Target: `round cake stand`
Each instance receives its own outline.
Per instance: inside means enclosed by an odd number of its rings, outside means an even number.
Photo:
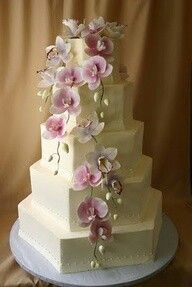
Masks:
[[[143,264],[113,268],[102,270],[91,271],[68,274],[59,274],[56,270],[43,256],[27,243],[18,236],[19,225],[19,221],[17,220],[12,227],[10,234],[10,244],[11,250],[18,264],[25,270],[37,277],[47,282],[60,286],[67,287],[74,286],[83,287],[87,286],[91,287],[102,286],[129,286],[143,281],[164,269],[174,257],[178,246],[178,234],[174,225],[167,215],[163,215],[163,222],[156,255],[155,261]]]

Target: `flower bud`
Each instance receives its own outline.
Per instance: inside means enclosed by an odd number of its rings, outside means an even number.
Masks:
[[[118,216],[118,214],[114,214],[113,216],[114,220],[117,220]]]
[[[42,99],[44,100],[48,97],[49,93],[48,94],[47,90],[44,90],[42,94]]]
[[[37,97],[38,96],[42,97],[42,91],[38,91],[37,93]]]
[[[53,160],[53,156],[51,155],[48,160],[48,162],[51,162]]]
[[[110,200],[112,195],[111,192],[107,192],[106,195],[106,200]]]
[[[96,264],[95,264],[94,260],[93,262],[92,260],[90,264],[92,269],[94,269]]]
[[[104,185],[105,183],[103,179],[101,181],[101,189],[104,189]]]
[[[104,241],[105,240],[107,239],[106,235],[102,235],[101,237]]]
[[[63,150],[67,153],[69,153],[69,145],[67,143],[63,143]]]
[[[99,99],[99,94],[100,93],[96,92],[94,94],[94,100],[96,103]]]
[[[101,254],[102,254],[103,256],[104,252],[105,249],[103,245],[100,245],[98,249]]]
[[[96,262],[95,265],[95,267],[97,270],[100,266],[99,262]]]
[[[117,201],[118,204],[122,204],[122,199],[120,198],[118,198]]]
[[[104,103],[107,107],[109,105],[109,101],[108,98],[106,98],[104,99]]]

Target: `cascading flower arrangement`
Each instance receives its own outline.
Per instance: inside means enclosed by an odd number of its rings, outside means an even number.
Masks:
[[[69,147],[64,141],[65,136],[69,134],[68,127],[68,123],[71,115],[76,116],[81,114],[80,96],[78,92],[78,88],[86,84],[91,91],[95,90],[94,101],[96,102],[100,101],[100,106],[102,105],[104,90],[103,79],[109,76],[112,72],[113,68],[112,64],[114,47],[113,38],[122,38],[125,25],[119,25],[115,22],[105,22],[102,16],[86,24],[85,22],[79,24],[77,20],[71,19],[62,20],[66,31],[66,36],[64,39],[57,35],[55,44],[46,48],[46,68],[38,72],[41,78],[38,95],[42,97],[44,104],[51,98],[51,105],[49,110],[52,115],[46,120],[43,136],[47,140],[58,139],[57,151],[49,157],[48,161],[52,161],[54,156],[57,156],[57,169],[54,174],[57,175],[59,170],[60,156],[60,144],[63,142],[64,151],[69,153]],[[105,247],[98,242],[110,239],[112,235],[112,228],[109,209],[107,201],[112,200],[115,206],[122,203],[120,196],[123,189],[121,179],[116,175],[115,171],[121,167],[120,163],[116,160],[117,153],[117,149],[113,147],[107,147],[101,146],[98,142],[97,137],[104,129],[105,123],[100,121],[96,111],[76,125],[71,132],[75,135],[80,143],[84,144],[91,140],[95,141],[95,150],[86,154],[85,161],[74,171],[74,180],[73,189],[79,191],[90,188],[90,196],[87,196],[77,209],[80,225],[90,229],[89,238],[90,242],[94,245],[93,255],[93,259],[90,264],[92,268],[98,268],[100,264],[98,253],[103,256]],[[67,40],[71,38],[80,38],[84,39],[86,45],[85,52],[89,58],[80,66],[68,66],[73,56],[71,49],[71,45]],[[105,195],[106,201],[102,199],[94,196],[94,188],[99,188],[106,191]],[[115,221],[119,215],[116,212],[113,216]],[[104,99],[104,104],[109,105],[108,99]],[[99,117],[103,118],[103,112],[101,112]],[[101,93],[97,92],[101,87]],[[44,108],[41,105],[40,112]]]

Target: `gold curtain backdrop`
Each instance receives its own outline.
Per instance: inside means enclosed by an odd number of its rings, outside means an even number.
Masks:
[[[81,21],[85,18],[89,20],[95,17],[102,16],[109,21],[117,21],[126,25],[126,35],[122,42],[122,49],[121,62],[127,66],[130,80],[134,83],[134,118],[145,122],[145,128],[143,146],[143,153],[152,156],[154,161],[153,170],[152,185],[162,190],[164,199],[164,211],[168,213],[176,225],[180,235],[180,246],[175,260],[165,271],[139,286],[166,286],[185,287],[192,286],[192,208],[186,204],[190,193],[189,172],[190,91],[191,47],[192,8],[191,1],[141,0],[26,0],[0,0],[0,85],[1,89],[0,104],[0,128],[1,132],[0,149],[0,184],[1,188],[0,193],[0,287],[25,286],[49,286],[23,271],[15,262],[9,250],[8,243],[9,230],[17,217],[17,205],[30,191],[29,166],[40,158],[40,135],[39,124],[45,120],[48,114],[39,112],[40,99],[36,95],[38,78],[35,72],[45,66],[45,47],[55,42],[55,36],[62,33],[62,18],[76,18]]]

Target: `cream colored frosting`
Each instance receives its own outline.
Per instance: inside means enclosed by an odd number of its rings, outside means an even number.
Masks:
[[[121,173],[125,170],[133,168],[136,165],[142,154],[143,125],[143,123],[136,121],[132,121],[129,128],[124,130],[114,131],[103,131],[97,138],[99,143],[107,147],[112,146],[118,149],[118,155],[117,157],[120,162],[122,167],[120,171]],[[67,181],[72,182],[74,170],[86,160],[86,154],[94,150],[96,144],[93,139],[84,144],[80,143],[74,135],[70,134],[63,138],[62,142],[68,144],[69,148],[69,152],[67,154],[62,148],[62,143],[59,150],[61,157],[59,167],[59,174],[64,177]],[[54,172],[57,168],[57,158],[56,154],[51,162],[48,161],[50,156],[57,151],[58,139],[49,140],[45,139],[41,135],[42,158],[41,162],[42,166],[46,167]],[[45,127],[44,125],[41,125],[41,134],[43,134]]]
[[[104,116],[105,128],[97,138],[99,143],[107,147],[116,147],[118,151],[117,159],[121,164],[121,168],[117,171],[123,180],[122,204],[116,207],[109,201],[110,212],[109,216],[113,226],[113,239],[108,242],[102,242],[106,249],[105,256],[100,256],[101,267],[109,267],[143,263],[154,258],[161,225],[161,192],[151,187],[152,158],[142,155],[143,131],[144,127],[143,123],[133,119],[132,103],[133,93],[133,84],[120,80],[119,71],[119,55],[120,51],[118,41],[115,45],[114,66],[112,75],[104,83],[104,96],[102,106],[94,102],[94,95],[84,86],[78,89],[80,94],[82,111],[80,117],[85,118],[93,111],[97,111],[98,115],[102,112]],[[58,175],[54,176],[54,172],[58,167],[56,154],[51,162],[48,161],[49,157],[57,151],[58,139],[48,140],[44,139],[42,135],[45,129],[45,125],[41,124],[41,139],[42,155],[41,159],[30,167],[32,194],[19,204],[20,236],[35,248],[52,263],[59,272],[74,272],[90,270],[90,262],[93,257],[93,247],[88,240],[88,228],[83,229],[79,225],[77,214],[78,205],[90,194],[90,190],[76,191],[72,189],[74,170],[85,161],[85,155],[96,147],[93,140],[81,145],[74,135],[70,133],[78,120],[72,115],[69,120],[67,134],[61,142],[59,150],[61,156]],[[84,52],[85,43],[80,39],[71,39],[73,57],[68,66],[82,65],[83,61],[88,59]],[[93,190],[95,196],[105,199],[105,192],[100,187]],[[68,154],[62,148],[63,143],[68,144],[69,148]],[[118,214],[117,220],[112,219],[114,214]],[[106,98],[109,102],[108,106],[103,103]]]
[[[58,271],[66,273],[90,270],[90,262],[92,259],[93,248],[87,239],[88,233],[87,229],[75,232],[66,231],[61,223],[55,221],[51,213],[49,214],[39,207],[33,205],[31,201],[31,195],[19,204],[19,208],[20,228],[19,235],[30,244],[34,247],[53,264]],[[153,260],[158,240],[161,224],[161,192],[152,188],[150,191],[150,199],[149,204],[142,221],[138,223],[114,227],[113,232],[113,237],[110,242],[104,241],[100,242],[105,246],[105,256],[98,254],[101,264],[101,268],[104,267],[120,266],[143,263],[150,260]]]
[[[82,191],[74,191],[71,187],[71,183],[64,180],[62,176],[54,176],[52,172],[42,166],[40,161],[31,166],[30,170],[32,187],[32,199],[34,205],[38,205],[49,212],[57,220],[61,221],[66,230],[72,231],[77,230],[83,230],[79,225],[77,214],[78,205],[83,201],[86,196],[90,195],[90,188]],[[150,157],[142,156],[137,166],[134,170],[127,171],[124,175],[124,189],[121,196],[122,200],[122,204],[116,207],[111,203],[109,201],[110,211],[113,214],[118,213],[118,220],[113,222],[113,225],[121,225],[128,224],[128,222],[137,222],[141,220],[148,203],[149,190],[151,179],[152,161]],[[100,188],[96,188],[93,195],[105,199],[105,192]]]

